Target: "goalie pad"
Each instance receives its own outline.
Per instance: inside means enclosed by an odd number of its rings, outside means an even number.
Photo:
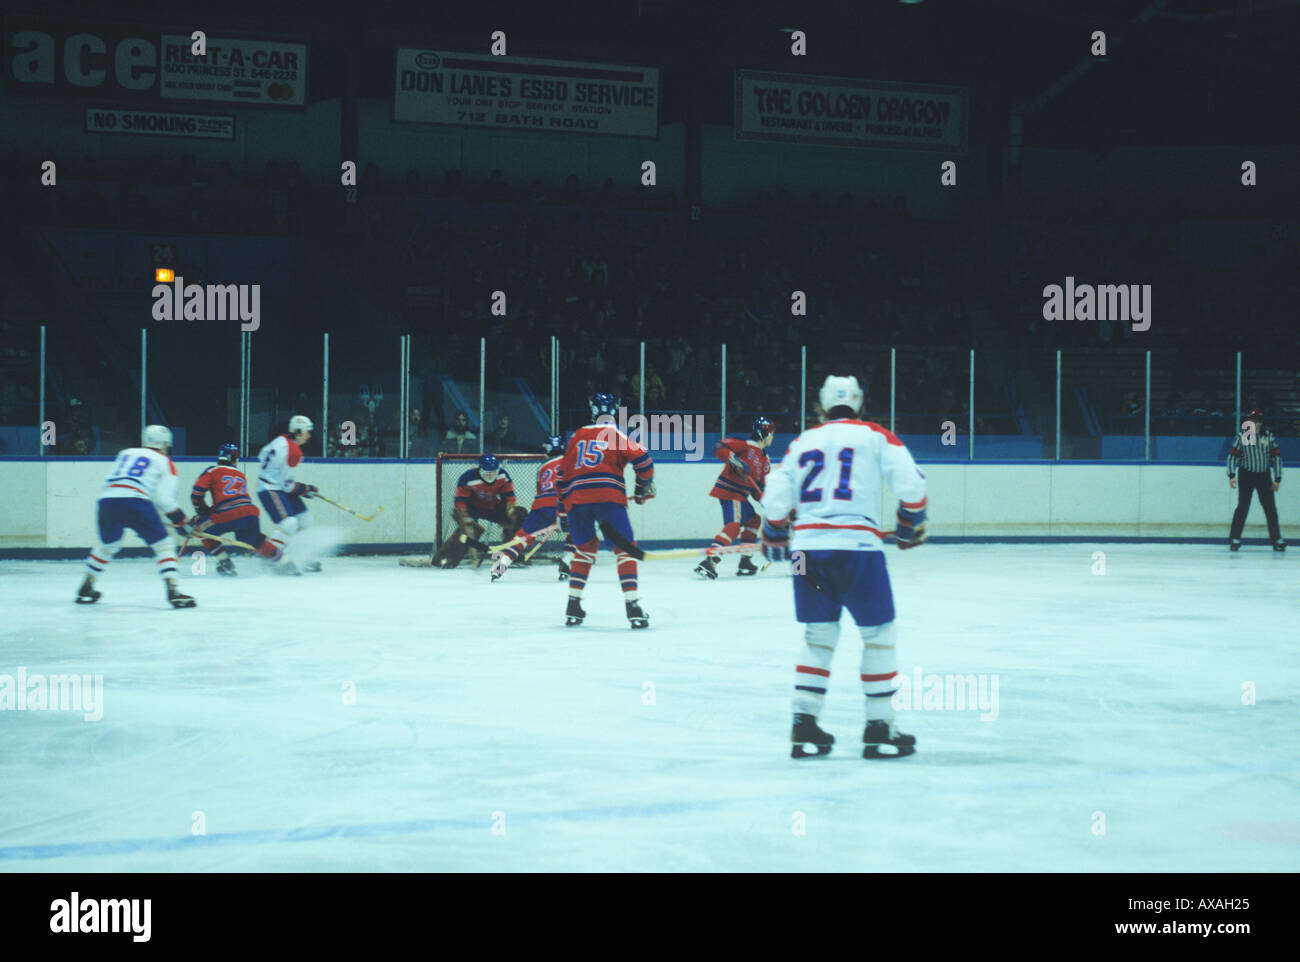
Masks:
[[[481,552],[487,552],[489,547],[480,540],[485,528],[472,521],[468,521],[441,545],[434,554],[432,563],[433,567],[444,568],[455,568],[466,556],[471,549]]]

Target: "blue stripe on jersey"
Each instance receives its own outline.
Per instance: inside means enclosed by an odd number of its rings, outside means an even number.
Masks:
[[[580,490],[607,489],[618,491],[622,493],[626,493],[626,488],[624,484],[620,482],[604,481],[597,481],[593,482],[580,484],[575,483],[574,486],[567,490],[565,494],[570,494]]]
[[[806,691],[823,695],[826,694],[827,688],[801,685],[796,685],[794,690],[802,691]]]

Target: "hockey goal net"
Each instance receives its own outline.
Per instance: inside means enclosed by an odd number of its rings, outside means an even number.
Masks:
[[[434,546],[440,545],[455,532],[457,526],[453,514],[457,481],[467,471],[477,468],[480,454],[453,454],[443,453],[436,457],[436,528]],[[548,460],[547,455],[526,453],[503,453],[497,455],[502,470],[510,476],[517,504],[526,508],[530,507],[536,495],[539,468]],[[539,550],[534,560],[543,557],[558,561],[562,556],[563,537],[556,532]],[[484,541],[490,544],[498,544],[512,537],[516,531],[503,531],[500,525],[479,521],[485,528]]]

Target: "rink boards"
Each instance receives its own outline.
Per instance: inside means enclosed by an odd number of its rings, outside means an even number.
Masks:
[[[934,538],[1224,538],[1236,500],[1222,466],[1212,464],[1032,462],[922,463],[929,487],[930,531]],[[435,523],[435,464],[431,461],[406,462],[349,460],[306,462],[296,473],[297,479],[317,485],[322,493],[365,514],[382,505],[385,510],[368,524],[319,501],[312,506],[318,523],[336,527],[352,550],[406,550],[431,544]],[[0,550],[36,556],[43,549],[78,549],[90,546],[95,500],[111,458],[0,459],[0,478],[5,496],[0,502]],[[716,462],[659,464],[656,475],[657,499],[629,509],[638,540],[651,546],[699,543],[711,537],[721,524],[717,502],[707,496],[717,474]],[[177,459],[180,503],[187,507],[189,487],[210,459]],[[1284,484],[1278,496],[1284,537],[1295,524]],[[1256,505],[1247,521],[1246,538],[1264,536],[1262,512]],[[889,525],[897,499],[883,491],[883,524]],[[243,466],[251,481],[256,475],[256,461]]]

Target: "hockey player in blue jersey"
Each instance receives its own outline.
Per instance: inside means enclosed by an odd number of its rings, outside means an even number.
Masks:
[[[804,650],[795,670],[792,758],[828,755],[835,739],[817,725],[824,702],[843,609],[847,608],[858,628],[862,643],[860,675],[866,702],[864,758],[900,757],[915,752],[915,738],[894,729],[891,699],[897,689],[898,661],[894,604],[882,548],[886,534],[879,520],[882,480],[900,499],[894,538],[902,550],[925,542],[926,480],[903,443],[883,426],[858,419],[864,395],[855,377],[827,377],[819,395],[824,421],[795,439],[769,478],[764,497],[763,554],[770,560],[793,560],[796,620],[804,625]]]

